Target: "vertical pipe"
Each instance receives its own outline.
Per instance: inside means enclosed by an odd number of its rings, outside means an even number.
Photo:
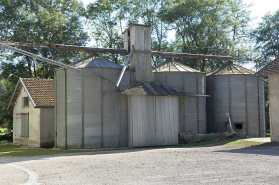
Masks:
[[[121,94],[117,94],[118,96],[118,147],[121,147]]]
[[[185,113],[186,115],[185,110],[186,112],[185,107],[185,100],[186,102],[185,97],[183,97],[181,98],[182,102],[182,120],[183,118],[182,122],[183,126],[182,127],[182,131],[186,132],[186,128],[187,130],[186,125],[186,117]],[[185,93],[185,75],[183,75],[183,89]]]
[[[65,69],[65,146],[66,150],[68,148],[67,137],[67,69]]]
[[[231,90],[231,75],[228,76],[228,80],[229,94],[229,108],[230,120],[232,117],[232,111],[231,113],[232,108],[231,101],[232,103]],[[227,127],[226,128],[227,130]]]
[[[104,108],[103,110],[104,104],[103,105],[104,96],[103,85],[103,81],[101,81],[101,148],[105,147],[104,146],[104,142],[103,139],[104,141],[103,136],[103,114]]]
[[[55,117],[54,121],[55,119],[54,125],[55,123],[54,128],[54,144],[55,146],[53,147],[57,148],[57,76],[55,71],[54,78],[55,79],[54,82],[55,83],[54,86],[55,90],[54,91],[55,95],[54,102],[54,107],[55,105],[54,110]]]
[[[213,94],[212,92],[213,96],[213,120],[214,126],[213,124],[214,128],[214,133],[218,132],[217,131],[215,119],[215,105],[216,107],[215,101],[216,97],[215,92],[215,76],[213,75],[212,79],[213,77],[213,92],[212,90]]]
[[[259,137],[263,137],[261,135],[261,119],[260,112],[261,114],[260,107],[260,81],[261,80],[257,79],[257,83],[258,95],[258,118],[259,124],[258,122],[259,126]]]
[[[245,113],[246,121],[245,119],[246,123],[246,136],[249,136],[249,127],[248,120],[249,122],[248,118],[248,114],[247,116],[248,112],[247,97],[247,75],[244,75],[245,83]]]
[[[197,95],[197,132],[199,133],[200,132],[199,129],[199,120],[200,122],[199,117],[199,98]],[[196,73],[196,94],[198,95],[199,94],[198,81],[198,73]]]
[[[82,98],[81,99],[82,103],[81,107],[82,105],[82,148],[84,148],[84,139],[85,141],[84,134],[84,99],[85,101],[84,96],[84,87],[85,89],[84,82],[84,76],[82,73],[82,80],[81,78],[82,82],[81,86],[82,84],[82,87],[81,92],[82,90],[81,94],[82,92]]]

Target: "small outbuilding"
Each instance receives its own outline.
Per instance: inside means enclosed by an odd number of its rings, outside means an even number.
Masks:
[[[27,145],[33,147],[44,147],[48,148],[54,146],[54,86],[53,80],[47,79],[20,78],[16,86],[8,107],[8,111],[13,111],[13,143],[18,144]]]

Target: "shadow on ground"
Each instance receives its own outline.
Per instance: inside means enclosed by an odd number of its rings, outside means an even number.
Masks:
[[[262,155],[279,156],[279,143],[275,143],[271,142],[272,143],[265,143],[255,146],[246,147],[242,148],[227,148],[223,150],[220,150],[214,152],[231,153],[245,154]]]

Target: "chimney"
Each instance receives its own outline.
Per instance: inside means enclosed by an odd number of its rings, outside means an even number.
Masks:
[[[154,81],[154,76],[152,72],[151,55],[151,26],[134,24],[124,31],[124,48],[128,51],[130,51],[132,46],[134,46],[134,53],[130,60],[130,68],[135,70],[135,81],[142,82]]]

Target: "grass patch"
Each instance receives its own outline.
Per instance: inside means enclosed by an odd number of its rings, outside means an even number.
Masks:
[[[210,141],[202,142],[187,144],[181,144],[178,146],[183,147],[187,147],[202,146],[207,145],[212,146],[223,145],[230,142],[235,141],[237,140],[235,139],[226,139],[226,140]]]
[[[15,156],[30,156],[49,155],[60,154],[77,153],[92,152],[103,151],[122,150],[131,149],[129,148],[120,148],[102,149],[92,149],[68,150],[51,149],[37,148],[28,148],[25,146],[20,146],[9,144],[0,144],[0,157]]]
[[[225,144],[224,143],[224,147],[229,148],[246,148],[256,146],[260,146],[266,144],[262,142],[255,142],[243,140],[234,140],[236,141],[229,142]]]
[[[5,131],[7,131],[7,128],[0,128],[0,136],[5,135]]]

